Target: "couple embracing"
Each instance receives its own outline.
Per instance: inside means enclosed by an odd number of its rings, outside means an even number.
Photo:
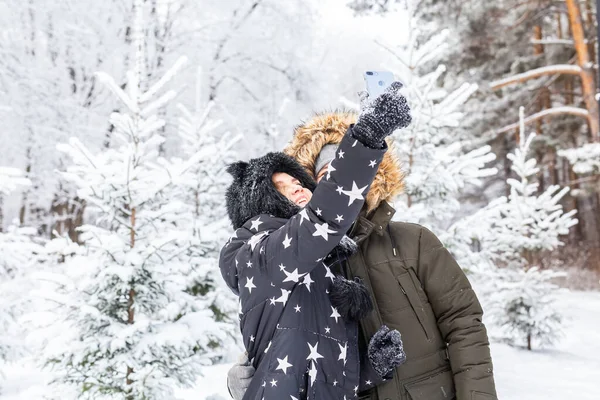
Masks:
[[[395,82],[382,94],[370,101],[358,117],[348,113],[322,114],[298,128],[284,153],[273,153],[245,162],[234,163],[227,169],[234,179],[226,194],[227,210],[235,231],[220,253],[220,268],[224,279],[240,300],[240,324],[246,355],[228,373],[228,386],[235,400],[334,399],[492,400],[496,398],[488,339],[479,302],[462,270],[434,234],[420,225],[391,221],[395,211],[389,203],[402,189],[402,173],[386,139],[394,130],[406,128],[411,122],[410,108],[400,91],[401,83]]]

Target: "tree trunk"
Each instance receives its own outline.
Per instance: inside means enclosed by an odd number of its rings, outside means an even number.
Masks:
[[[590,59],[591,59],[593,63],[596,59],[596,38],[593,38],[591,32],[594,32],[595,24],[595,20],[591,4],[591,0],[585,0],[586,18],[586,29],[583,31],[587,32],[587,37],[589,41],[588,44],[588,50],[590,55]]]
[[[543,110],[545,106],[546,102],[544,98],[543,93],[539,93],[537,101],[537,113]],[[543,37],[542,32],[542,28],[539,24],[534,27],[534,40],[541,41]],[[538,42],[538,43],[534,44],[534,55],[538,56],[542,56],[544,52],[544,46]],[[543,118],[536,121],[536,132],[538,135],[542,134]],[[544,87],[539,90],[544,91]]]
[[[3,221],[4,217],[3,212],[4,198],[2,194],[0,194],[0,233],[4,232],[3,231]]]
[[[532,349],[532,343],[531,345],[532,340],[531,333],[528,333],[527,338],[527,349],[531,351]]]
[[[580,74],[582,82],[582,87],[584,100],[589,113],[588,121],[592,137],[594,141],[600,141],[600,125],[598,107],[598,103],[596,99],[596,86],[593,66],[585,39],[582,19],[579,4],[576,0],[566,0],[567,9],[576,50],[578,63],[582,70]]]
[[[562,12],[561,14],[560,12],[556,14],[557,18],[557,38],[560,40],[564,39],[563,38],[562,18]]]
[[[553,185],[557,185],[559,184],[559,180],[557,164],[557,157],[556,148],[552,146],[549,150],[549,158],[550,158],[548,167],[549,169],[550,184]]]
[[[19,219],[20,225],[25,225],[26,210],[27,212],[28,195],[31,188],[27,188],[23,191],[22,198],[22,204],[19,213]],[[26,172],[25,177],[29,178],[31,173],[32,167],[31,152],[32,150],[31,145],[28,145],[26,152],[26,156],[27,164],[25,171]]]
[[[128,299],[127,312],[128,316],[127,323],[132,325],[134,322],[135,311],[134,308],[135,290],[131,287],[128,294]],[[130,246],[132,249],[135,245],[135,234],[136,212],[136,208],[131,208],[130,225]],[[127,385],[131,385],[134,381],[129,377],[133,372],[133,368],[127,365],[126,382]],[[131,393],[127,397],[128,400],[133,400]]]

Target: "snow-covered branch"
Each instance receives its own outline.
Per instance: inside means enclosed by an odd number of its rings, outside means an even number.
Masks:
[[[547,75],[562,74],[579,75],[583,70],[578,66],[565,64],[563,65],[555,65],[539,68],[499,80],[491,82],[490,86],[492,90],[497,90],[503,87],[533,79]]]
[[[588,118],[589,114],[587,110],[582,108],[570,106],[561,106],[559,107],[549,108],[525,118],[524,123],[528,124],[535,121],[545,117],[552,116],[568,114]],[[519,122],[514,123],[494,131],[497,134],[505,133],[513,130],[519,127]]]

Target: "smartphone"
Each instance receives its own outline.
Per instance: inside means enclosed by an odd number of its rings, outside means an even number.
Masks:
[[[369,99],[374,99],[380,95],[393,83],[395,79],[393,73],[386,71],[366,71],[363,76],[366,84],[366,88],[369,95]]]

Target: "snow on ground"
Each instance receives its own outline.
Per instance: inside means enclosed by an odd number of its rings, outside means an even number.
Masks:
[[[564,328],[564,338],[552,349],[528,351],[524,349],[514,348],[501,343],[492,343],[492,354],[495,367],[495,375],[499,399],[504,400],[536,400],[559,399],[596,400],[600,397],[600,292],[572,292],[560,295],[558,303],[568,320]],[[0,400],[42,400],[49,391],[44,382],[51,377],[27,365],[16,365],[5,369]],[[185,400],[223,400],[230,399],[226,386],[226,374],[231,364],[221,364],[206,369],[203,377],[199,378],[195,388],[177,390],[177,396]],[[60,397],[64,400],[75,399],[65,393]]]

